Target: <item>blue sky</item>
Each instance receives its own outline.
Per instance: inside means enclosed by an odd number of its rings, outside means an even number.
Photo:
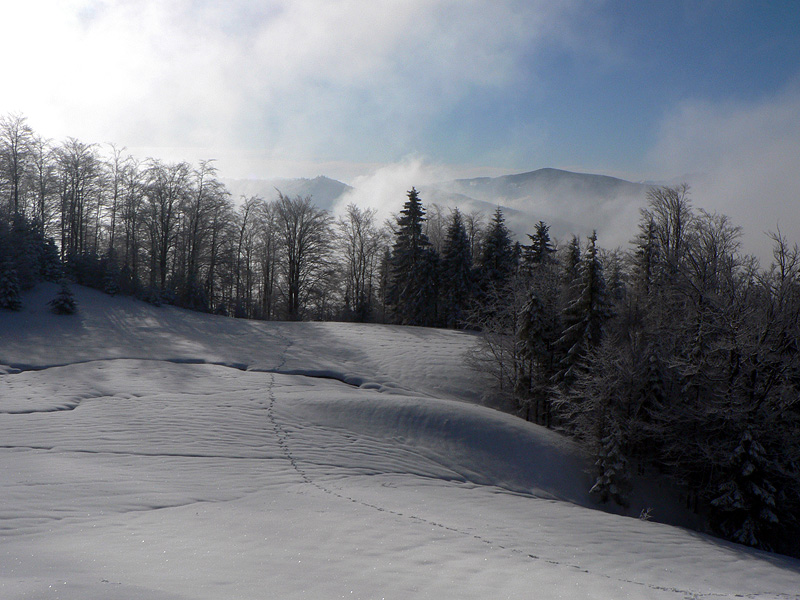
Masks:
[[[634,180],[668,181],[699,172],[695,192],[709,208],[729,213],[738,223],[759,213],[762,231],[796,219],[800,168],[800,0],[601,1],[559,0],[31,0],[4,6],[0,53],[16,58],[5,62],[0,112],[22,112],[37,132],[58,141],[70,135],[87,142],[113,142],[139,156],[192,161],[214,158],[223,176],[264,178],[327,175],[351,183],[386,173],[411,185],[442,177],[492,175],[551,167],[615,175]]]
[[[343,180],[410,156],[463,170],[518,171],[548,166],[614,173],[635,178],[680,176],[652,162],[667,123],[688,105],[757,106],[785,93],[796,93],[800,76],[800,1],[514,1],[472,2],[465,0],[212,2],[176,0],[33,2],[3,12],[20,26],[2,42],[12,52],[39,40],[33,52],[20,54],[12,78],[23,83],[0,91],[0,109],[21,111],[41,133],[57,138],[72,135],[88,141],[109,141],[147,153],[219,158],[232,176],[313,176],[327,167]]]
[[[612,2],[590,4],[568,24],[582,43],[552,43],[526,57],[521,80],[507,87],[479,90],[439,116],[432,129],[438,134],[429,139],[432,154],[453,156],[454,162],[467,161],[480,152],[490,164],[521,169],[549,165],[635,174],[645,172],[658,176],[646,159],[660,137],[664,121],[686,103],[707,103],[731,106],[756,104],[796,85],[800,74],[800,2]],[[464,144],[451,144],[453,131]]]

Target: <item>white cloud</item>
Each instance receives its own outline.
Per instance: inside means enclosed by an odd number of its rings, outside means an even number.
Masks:
[[[248,1],[178,0],[29,0],[4,9],[5,32],[0,37],[0,54],[16,58],[5,62],[4,77],[12,83],[0,89],[0,111],[21,111],[40,134],[59,139],[71,134],[88,142],[112,141],[130,147],[203,147],[258,152],[272,161],[341,160],[391,162],[419,149],[426,124],[478,89],[506,87],[536,76],[530,72],[530,55],[547,41],[566,33],[557,23],[573,5],[552,0],[507,0],[489,3],[459,0],[385,0],[380,2],[303,0]]]
[[[800,110],[800,87],[794,86],[778,95],[753,103],[721,106],[695,102],[685,104],[665,121],[660,140],[650,158],[661,173],[690,174],[688,178],[692,183],[692,196],[696,206],[729,215],[744,231],[743,247],[745,251],[757,254],[766,266],[771,256],[771,245],[764,232],[775,231],[777,225],[790,241],[800,243]]]
[[[398,162],[381,166],[373,170],[369,174],[356,177],[351,184],[354,189],[342,197],[334,208],[334,213],[342,214],[346,206],[352,203],[362,208],[376,210],[380,222],[391,217],[400,210],[407,197],[407,192],[413,187],[417,188],[429,184],[452,179],[454,171],[448,167],[432,164],[418,156],[410,155]],[[421,199],[426,203],[425,197]]]

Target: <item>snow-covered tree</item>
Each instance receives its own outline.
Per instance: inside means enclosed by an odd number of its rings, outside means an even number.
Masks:
[[[66,315],[75,313],[77,308],[74,296],[67,280],[63,278],[60,283],[59,290],[56,296],[49,302],[52,312],[62,315]]]
[[[628,461],[622,448],[622,434],[617,422],[612,422],[598,445],[595,465],[596,469],[596,477],[595,482],[589,493],[603,503],[611,500],[621,506],[625,507],[629,506],[629,495],[631,488],[631,481]]]
[[[528,234],[531,244],[524,247],[523,256],[523,264],[525,269],[529,271],[536,265],[540,265],[552,261],[556,250],[552,243],[549,232],[549,226],[543,221],[539,221],[535,226],[533,234]]]
[[[743,432],[739,443],[733,451],[726,466],[726,476],[718,485],[717,492],[718,496],[711,501],[711,505],[715,508],[714,523],[717,529],[729,538],[740,543],[769,550],[776,530],[781,525],[776,502],[777,489],[769,479],[767,472],[769,460],[763,447],[753,436],[749,428]]]
[[[0,309],[15,310],[21,310],[22,304],[16,271],[7,259],[0,262]]]
[[[408,193],[408,198],[398,216],[389,268],[389,277],[387,293],[387,303],[394,320],[400,324],[417,325],[433,325],[436,317],[436,298],[434,294],[435,289],[428,279],[435,276],[436,257],[428,239],[423,230],[425,212],[416,189],[412,188]]]
[[[536,279],[529,284],[528,296],[519,316],[516,338],[520,345],[523,362],[522,367],[522,374],[518,382],[517,395],[527,419],[547,426],[551,424],[551,406],[552,386],[556,357],[556,344],[560,331],[560,322],[557,303],[557,289],[555,269],[545,269],[537,273]]]
[[[564,329],[558,343],[563,353],[558,379],[568,386],[575,378],[576,370],[581,368],[587,354],[599,345],[602,340],[605,325],[612,313],[607,299],[602,265],[599,258],[596,232],[590,238],[585,254],[582,258],[579,267],[580,273],[575,297],[563,311],[562,318]]]
[[[488,227],[482,243],[480,260],[478,266],[479,280],[482,290],[496,290],[500,291],[506,289],[510,284],[516,269],[513,245],[501,208],[498,207]]]
[[[456,209],[452,214],[450,223],[447,229],[441,260],[441,304],[442,320],[444,325],[451,328],[461,327],[465,324],[467,310],[472,294],[473,281],[472,276],[472,255],[467,234],[460,211]]]

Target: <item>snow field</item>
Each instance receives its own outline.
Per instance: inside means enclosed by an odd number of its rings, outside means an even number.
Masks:
[[[549,431],[479,405],[480,380],[463,366],[462,356],[475,338],[454,332],[328,323],[253,323],[205,316],[78,289],[79,313],[72,318],[46,314],[46,288],[26,298],[25,313],[0,313],[0,428],[0,599],[169,600],[236,598],[749,598],[768,600],[800,598],[800,561],[749,550],[688,530],[597,511],[587,496],[586,460],[572,443]]]

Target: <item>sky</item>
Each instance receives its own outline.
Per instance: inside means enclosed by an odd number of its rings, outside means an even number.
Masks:
[[[39,134],[58,140],[72,136],[87,142],[113,142],[139,156],[192,161],[214,158],[222,176],[236,178],[311,177],[326,175],[352,184],[387,169],[394,174],[410,164],[409,177],[466,176],[489,176],[548,167],[612,175],[635,181],[677,181],[692,175],[698,203],[729,214],[736,220],[759,217],[788,225],[797,204],[800,161],[800,3],[795,0],[746,1],[458,0],[168,0],[3,0],[0,51],[5,58],[0,96],[0,113],[21,112]],[[764,203],[776,208],[764,217]]]

